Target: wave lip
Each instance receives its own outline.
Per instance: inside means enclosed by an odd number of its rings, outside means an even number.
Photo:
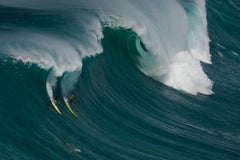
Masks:
[[[168,7],[161,17],[163,19],[159,19],[156,15],[153,22],[156,26],[152,27],[146,27],[147,29],[144,33],[138,34],[149,52],[145,52],[139,45],[140,41],[135,41],[141,57],[139,60],[141,65],[138,66],[141,71],[152,78],[178,90],[181,90],[194,95],[199,93],[209,95],[213,93],[212,89],[213,83],[204,72],[200,62],[202,62],[211,64],[211,57],[209,49],[209,40],[207,30],[207,23],[206,16],[205,1],[200,1],[196,0],[192,2],[177,3],[179,2],[168,2],[164,4]],[[169,13],[169,8],[174,5],[175,13]],[[166,18],[163,17],[164,14]]]

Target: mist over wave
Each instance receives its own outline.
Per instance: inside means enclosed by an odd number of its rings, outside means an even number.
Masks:
[[[152,1],[151,3],[144,1],[140,1],[136,3],[133,1],[113,1],[109,2],[105,1],[99,2],[93,1],[55,1],[27,1],[19,3],[18,1],[1,1],[2,14],[8,14],[19,13],[19,15],[13,19],[4,20],[1,24],[1,53],[12,55],[28,56],[30,61],[36,63],[41,67],[47,69],[52,69],[52,73],[48,79],[50,84],[54,87],[55,77],[61,76],[65,73],[70,73],[79,70],[78,76],[72,76],[75,80],[67,81],[63,87],[64,92],[69,92],[80,74],[82,65],[82,59],[102,52],[101,40],[103,36],[102,30],[106,27],[132,29],[140,38],[146,49],[143,51],[139,50],[138,67],[142,72],[156,80],[174,88],[193,94],[201,93],[206,94],[211,94],[212,82],[203,71],[200,61],[211,63],[210,58],[208,42],[205,2],[201,0],[191,1]],[[55,25],[50,26],[51,22]],[[136,41],[136,45],[140,42]],[[55,22],[51,21],[52,18]]]

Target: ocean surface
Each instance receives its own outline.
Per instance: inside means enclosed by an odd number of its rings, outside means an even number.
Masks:
[[[240,160],[240,0],[234,0],[86,0],[20,0],[0,0],[0,160],[158,160]],[[71,104],[72,110],[77,114],[75,118],[69,111],[64,102],[70,95],[75,95],[75,99]],[[58,114],[54,109],[49,100],[57,96],[57,105],[62,115]]]

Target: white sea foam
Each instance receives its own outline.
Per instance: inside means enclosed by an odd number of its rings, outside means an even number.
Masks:
[[[103,38],[102,27],[106,26],[130,28],[137,33],[149,52],[141,51],[141,56],[139,69],[147,75],[163,83],[176,89],[182,90],[191,94],[195,94],[199,93],[206,94],[211,94],[212,82],[203,71],[200,61],[207,63],[211,63],[211,57],[209,53],[209,39],[207,33],[207,25],[205,5],[205,0],[184,1],[172,0],[153,1],[139,0],[138,2],[131,0],[125,0],[119,1],[115,0],[111,1],[102,0],[101,2],[94,0],[87,1],[83,0],[78,1],[74,0],[65,1],[59,0],[53,0],[49,1],[45,0],[37,2],[29,0],[20,3],[16,1],[14,3],[3,0],[0,4],[17,7],[32,8],[66,10],[71,10],[71,8],[79,8],[80,12],[71,12],[72,22],[69,26],[74,25],[74,39],[71,36],[63,37],[36,30],[26,30],[22,31],[17,29],[16,33],[1,33],[0,43],[2,47],[2,51],[6,53],[26,55],[32,57],[32,61],[36,63],[43,68],[53,70],[48,81],[53,86],[55,81],[53,77],[64,76],[62,82],[62,90],[65,96],[67,96],[76,82],[81,71],[82,63],[82,58],[96,55],[102,52],[101,39]],[[139,46],[139,41],[135,43]],[[58,4],[56,5],[48,5],[50,4]],[[80,10],[84,9],[84,13]],[[78,26],[79,32],[76,29]]]
[[[194,58],[189,52],[185,51],[186,52],[181,52],[176,55],[173,63],[169,66],[169,70],[168,77],[167,76],[163,83],[176,89],[182,90],[192,94],[197,94],[198,92],[204,94],[212,94],[213,92],[211,91],[212,85],[212,81],[208,79],[208,78],[204,72],[203,73],[202,67],[199,61]]]

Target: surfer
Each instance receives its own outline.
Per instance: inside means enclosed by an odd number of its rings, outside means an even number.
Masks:
[[[58,100],[58,97],[56,96],[54,96],[53,99],[56,104]]]
[[[73,96],[75,95],[71,95],[69,98],[68,102],[71,103],[72,103],[75,97]]]

